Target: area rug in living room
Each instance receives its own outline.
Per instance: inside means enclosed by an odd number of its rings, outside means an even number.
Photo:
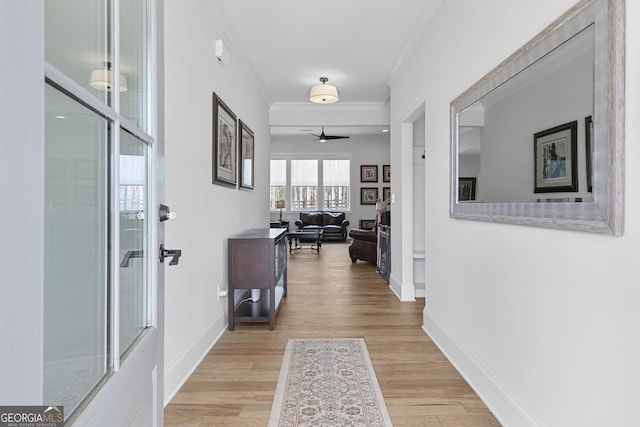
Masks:
[[[345,339],[290,339],[287,344],[270,416],[269,427],[305,427],[309,426],[328,427],[360,426],[371,427],[385,427],[392,426],[369,356],[364,339],[360,338],[347,338]]]

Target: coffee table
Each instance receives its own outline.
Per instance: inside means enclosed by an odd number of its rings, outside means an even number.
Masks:
[[[315,250],[319,253],[321,246],[323,238],[323,230],[295,230],[287,233],[287,237],[289,244],[289,250],[290,254],[295,250],[300,250],[304,248],[301,244],[301,240],[311,240],[312,242],[310,249]]]

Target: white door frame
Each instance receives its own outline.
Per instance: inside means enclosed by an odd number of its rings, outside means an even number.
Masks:
[[[42,405],[43,385],[44,250],[44,161],[45,157],[44,98],[45,57],[44,48],[44,0],[3,0],[0,4],[0,54],[5,59],[0,73],[0,127],[2,131],[0,166],[0,190],[4,205],[0,212],[0,222],[3,226],[0,253],[1,288],[3,296],[0,300],[0,335],[7,344],[0,351],[0,402],[4,405]],[[151,79],[156,99],[152,102],[155,140],[151,157],[156,163],[150,182],[152,196],[149,205],[150,220],[155,224],[150,234],[151,286],[152,291],[151,326],[120,365],[113,363],[117,369],[88,405],[74,419],[74,425],[142,425],[163,426],[164,348],[164,265],[158,263],[157,249],[164,238],[163,228],[158,219],[158,205],[164,198],[163,100],[162,45],[163,1],[153,2],[152,23],[155,36],[151,47],[157,54],[152,57],[153,62]],[[130,398],[135,392],[139,399]]]

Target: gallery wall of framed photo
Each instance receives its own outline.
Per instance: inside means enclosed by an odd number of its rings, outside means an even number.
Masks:
[[[378,200],[387,201],[391,199],[391,189],[390,185],[391,179],[391,168],[390,164],[385,164],[380,166],[367,164],[360,166],[360,205],[371,205],[375,206]],[[375,223],[375,219],[360,219],[359,223],[361,229],[372,229]],[[378,186],[381,181],[382,187]],[[381,176],[379,179],[379,171]]]
[[[224,186],[236,189],[254,190],[254,158],[255,138],[252,130],[243,120],[238,118],[222,99],[214,91],[213,96],[213,139],[212,180],[213,184]]]
[[[386,164],[380,167],[377,165],[360,165],[360,205],[375,205],[377,200],[380,199],[383,201],[389,200],[391,196],[390,185],[391,178],[390,165]],[[381,180],[383,186],[379,189],[378,184]],[[379,179],[379,169],[381,172],[381,179]]]

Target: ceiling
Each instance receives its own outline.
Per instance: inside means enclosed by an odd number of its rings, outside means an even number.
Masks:
[[[232,39],[233,49],[238,49],[253,70],[266,100],[274,108],[313,111],[320,111],[338,108],[348,109],[369,108],[373,105],[381,106],[389,102],[390,86],[442,0],[403,0],[399,2],[387,0],[325,0],[318,2],[303,0],[218,0],[216,8],[221,7],[228,32]],[[329,77],[329,83],[336,85],[339,91],[340,101],[336,104],[316,106],[308,101],[310,87],[318,83],[321,76]],[[308,119],[298,126],[281,125],[272,127],[272,133],[282,134],[309,133],[319,133],[320,126],[333,124],[323,122],[323,114],[317,114],[318,120]],[[326,133],[333,131],[357,133],[380,132],[385,122],[357,130],[357,123],[349,123],[337,128],[325,128]]]

